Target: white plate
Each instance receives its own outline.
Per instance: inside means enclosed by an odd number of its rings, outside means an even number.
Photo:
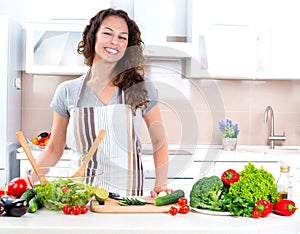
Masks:
[[[205,214],[207,215],[222,216],[230,216],[233,215],[229,212],[215,211],[213,211],[205,209],[199,209],[191,207],[191,209],[199,213]]]

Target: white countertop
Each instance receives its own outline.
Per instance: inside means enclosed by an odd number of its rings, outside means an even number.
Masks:
[[[215,216],[197,213],[193,211],[185,215],[180,214],[173,216],[166,213],[156,214],[104,214],[89,212],[84,215],[65,215],[61,212],[47,211],[44,208],[33,214],[28,213],[21,217],[0,217],[0,229],[1,233],[10,234],[14,234],[20,232],[24,234],[46,234],[50,233],[63,234],[77,234],[87,233],[91,234],[95,233],[108,234],[144,234],[179,233],[204,233],[215,234],[213,233],[232,234],[240,233],[247,234],[280,234],[284,233],[291,234],[299,234],[300,228],[300,215],[298,210],[293,216],[287,217],[272,214],[265,218],[261,218],[257,219],[240,217],[226,216]]]

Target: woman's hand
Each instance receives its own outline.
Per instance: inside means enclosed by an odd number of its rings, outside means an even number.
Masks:
[[[158,197],[158,194],[163,191],[167,192],[169,194],[175,191],[171,189],[169,189],[165,186],[163,187],[156,187],[152,190],[151,190],[150,194],[152,198],[154,198]]]

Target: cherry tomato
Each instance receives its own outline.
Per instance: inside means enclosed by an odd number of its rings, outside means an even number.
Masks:
[[[33,143],[31,144],[38,145],[39,143],[39,141],[37,137],[33,138],[32,138],[31,142]]]
[[[88,207],[86,206],[81,206],[80,209],[81,210],[81,214],[86,214],[88,211]]]
[[[73,206],[71,209],[71,213],[75,214],[73,215],[77,215],[81,214],[81,211],[80,206]]]
[[[12,196],[16,198],[19,198],[27,189],[27,184],[24,178],[17,177],[13,179],[9,182],[7,189],[7,195]]]
[[[71,188],[68,187],[62,187],[62,192],[65,193]]]
[[[188,203],[187,199],[184,197],[182,197],[178,199],[178,204],[181,206],[187,205]]]
[[[69,205],[65,205],[63,209],[63,213],[67,215],[71,214],[71,207]]]
[[[258,218],[262,215],[261,214],[259,210],[254,210],[252,213],[252,217],[254,218]]]
[[[47,146],[49,142],[49,139],[47,139],[44,141],[44,145]]]
[[[176,206],[171,206],[169,210],[169,214],[172,214],[170,215],[175,216],[178,212],[178,208],[174,207]]]
[[[186,214],[190,211],[190,207],[188,205],[187,205],[180,206],[180,210],[179,208],[180,213],[185,214]]]
[[[45,146],[44,142],[40,142],[39,141],[38,146],[43,146],[41,147]]]

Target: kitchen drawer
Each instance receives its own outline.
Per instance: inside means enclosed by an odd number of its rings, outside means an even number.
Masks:
[[[32,169],[32,167],[29,161],[27,160],[20,160],[20,176],[23,177],[26,175],[26,171]],[[56,167],[69,167],[70,163],[70,161],[68,160],[60,160],[56,165]]]

